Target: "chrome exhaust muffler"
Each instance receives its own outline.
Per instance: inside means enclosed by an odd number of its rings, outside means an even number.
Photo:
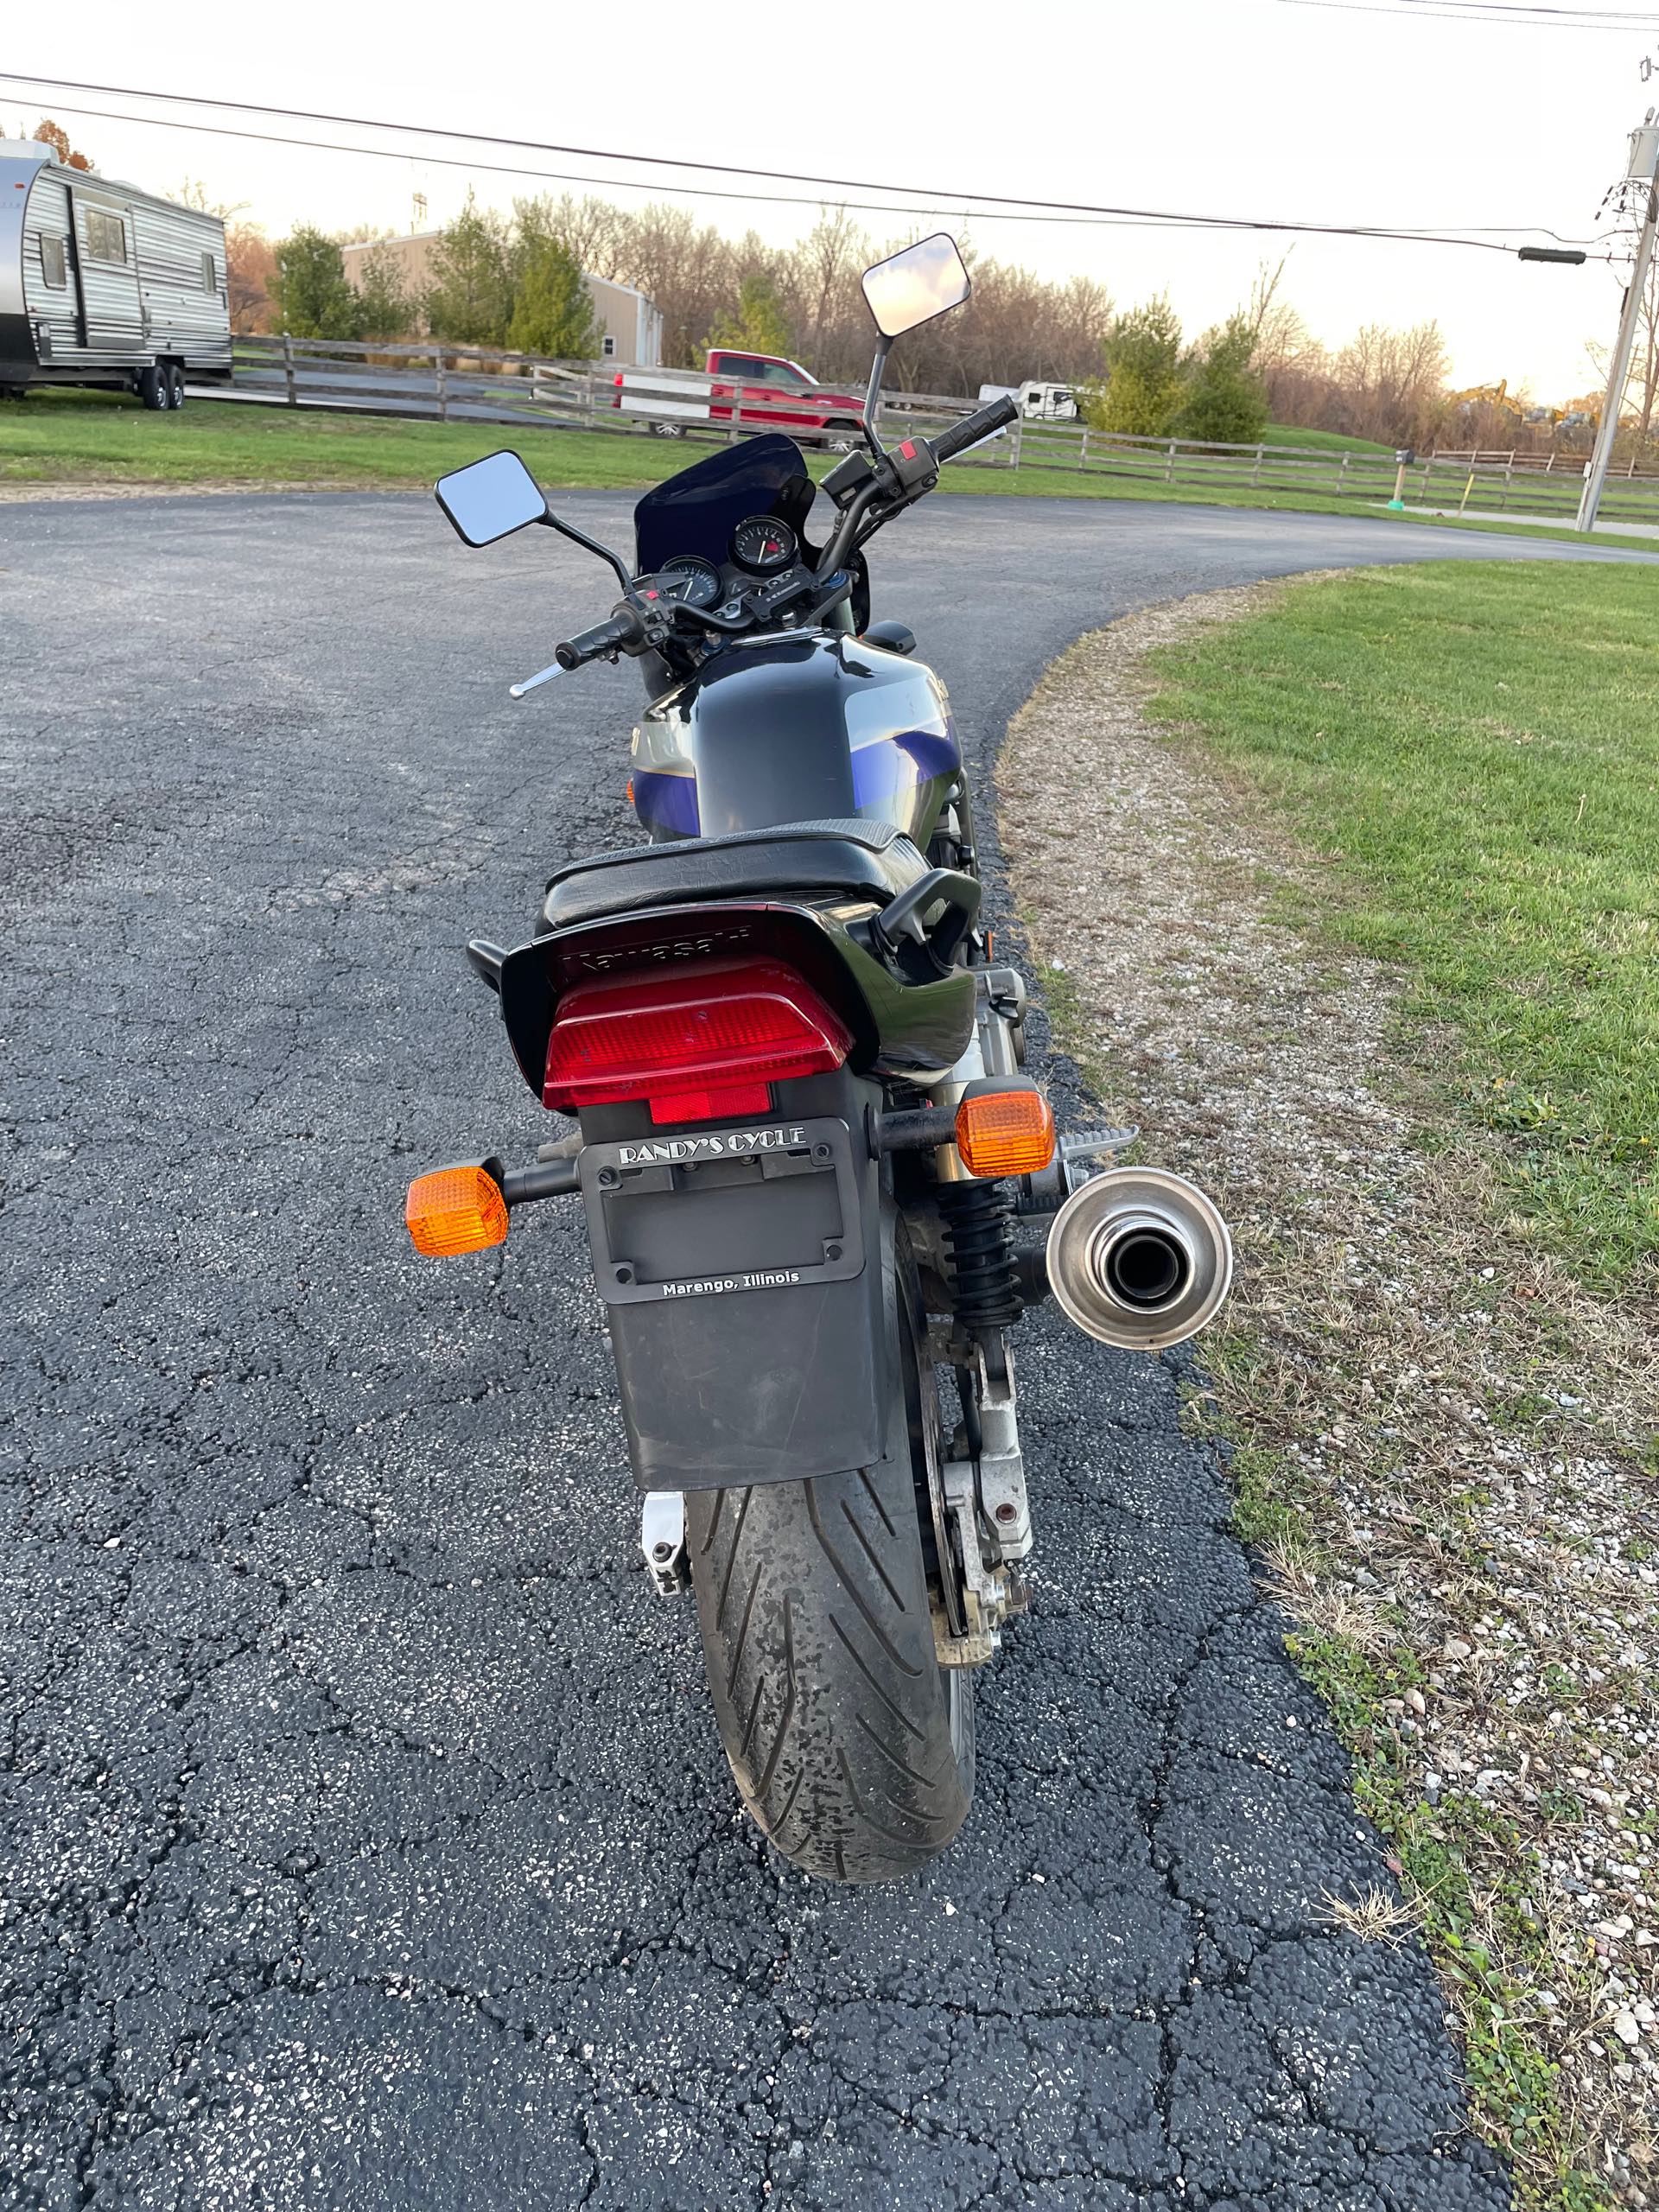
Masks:
[[[1179,1175],[1157,1168],[1125,1166],[1095,1176],[1073,1193],[1054,1218],[1046,1246],[1047,1273],[1054,1294],[1073,1324],[1098,1340],[1127,1351],[1155,1351],[1191,1337],[1211,1321],[1230,1291],[1233,1265],[1230,1236],[1220,1213],[1205,1193]]]

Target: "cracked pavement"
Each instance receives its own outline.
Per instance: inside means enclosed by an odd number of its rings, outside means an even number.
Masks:
[[[514,707],[505,689],[608,602],[605,573],[551,534],[468,556],[425,500],[347,494],[8,506],[0,515],[0,721],[11,798],[3,827],[6,1332],[0,1649],[8,1719],[0,1867],[0,2202],[10,2208],[759,2207],[1206,2208],[1206,2212],[1446,2212],[1508,2202],[1494,2159],[1465,2132],[1457,2067],[1427,1961],[1329,1926],[1321,1904],[1379,1878],[1379,1851],[1350,1803],[1344,1760],[1231,1537],[1216,1467],[1177,1431],[1180,1360],[1131,1363],[1037,1315],[1019,1346],[1037,1529],[1033,1609],[980,1684],[978,1802],[963,1837],[925,1878],[879,1892],[836,1892],[782,1870],[739,1812],[703,1692],[693,1611],[649,1592],[606,1345],[575,1208],[538,1208],[501,1252],[441,1266],[415,1260],[400,1223],[408,1176],[469,1151],[526,1156],[546,1128],[460,950],[467,934],[527,935],[540,880],[565,857],[620,841],[635,671],[594,670]],[[947,679],[979,771],[1046,661],[1079,632],[1144,599],[1381,555],[1560,557],[1563,549],[1315,518],[962,497],[931,503],[880,548],[877,610],[904,615]],[[586,526],[620,537],[625,499],[566,495]],[[1090,1112],[1054,1066],[1062,1113]]]

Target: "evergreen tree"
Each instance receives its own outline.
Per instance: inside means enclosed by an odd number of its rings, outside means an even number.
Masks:
[[[1189,364],[1186,397],[1176,427],[1184,437],[1207,442],[1244,444],[1260,442],[1269,417],[1266,385],[1251,369],[1256,345],[1256,329],[1247,315],[1237,311],[1224,323],[1205,335]]]
[[[787,354],[791,335],[788,320],[773,280],[764,270],[752,270],[741,282],[737,313],[722,317],[709,334],[709,345],[770,355]]]
[[[276,329],[296,336],[316,339],[347,339],[358,334],[359,301],[345,275],[340,248],[334,240],[310,226],[302,226],[275,249],[275,270],[270,286]]]
[[[1187,391],[1181,365],[1181,334],[1179,320],[1166,297],[1161,296],[1117,319],[1103,346],[1106,372],[1104,385],[1087,388],[1083,396],[1084,413],[1091,427],[1127,435],[1166,435],[1181,410]]]
[[[435,281],[426,299],[427,316],[434,335],[456,343],[491,346],[504,346],[512,312],[512,281],[506,232],[501,219],[493,210],[480,210],[470,189],[465,207],[454,221],[442,232],[431,258]]]
[[[359,332],[365,338],[393,340],[409,332],[414,319],[414,303],[410,296],[401,263],[397,254],[382,241],[362,257],[358,289]]]
[[[589,359],[599,354],[600,335],[587,283],[577,260],[556,238],[544,235],[527,246],[519,260],[507,342],[512,350],[559,359]]]

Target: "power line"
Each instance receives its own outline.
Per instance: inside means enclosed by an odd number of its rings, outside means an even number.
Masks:
[[[1363,12],[1389,16],[1397,21],[1411,19],[1470,22],[1490,22],[1492,28],[1506,26],[1630,33],[1631,29],[1659,29],[1659,17],[1594,20],[1568,10],[1488,16],[1485,12],[1452,0],[1406,0],[1398,5],[1386,4],[1386,0],[1275,0],[1275,3],[1300,6],[1335,12]]]
[[[571,147],[448,129],[130,88],[111,87],[0,72],[0,81],[219,109],[227,111],[610,162],[821,186],[831,190],[912,195],[928,213],[960,211],[972,219],[1274,232],[1363,238],[1509,252],[1514,249],[1484,238],[1452,236],[1431,228],[1336,225],[1190,213],[885,184],[661,156]],[[728,190],[724,187],[684,185],[538,169],[509,163],[373,146],[356,146],[172,118],[67,105],[67,113],[305,148],[525,176],[537,180],[668,192],[680,195],[795,206],[821,205],[820,197]],[[894,215],[918,209],[841,199],[837,203],[861,212]],[[1541,226],[1510,226],[1499,237],[1529,228],[1558,237]]]
[[[1659,16],[1645,12],[1636,13],[1601,8],[1578,9],[1527,4],[1527,0],[1439,0],[1439,4],[1449,5],[1467,12],[1565,19],[1571,23],[1593,22],[1596,28],[1611,24],[1631,24],[1640,28],[1659,28]],[[1415,10],[1432,3],[1432,0],[1402,0],[1404,6]]]
[[[1569,25],[1599,29],[1629,25],[1640,29],[1659,29],[1659,16],[1646,12],[1636,13],[1601,8],[1580,9],[1527,4],[1527,0],[1400,0],[1408,11],[1419,12],[1430,6],[1453,9],[1461,13],[1559,20]]]

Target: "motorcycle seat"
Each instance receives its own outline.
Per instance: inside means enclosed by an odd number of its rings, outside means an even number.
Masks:
[[[773,894],[803,897],[823,892],[887,904],[928,872],[926,861],[909,838],[890,824],[853,818],[789,823],[723,836],[679,840],[601,853],[558,870],[549,882],[537,935],[651,906]]]

